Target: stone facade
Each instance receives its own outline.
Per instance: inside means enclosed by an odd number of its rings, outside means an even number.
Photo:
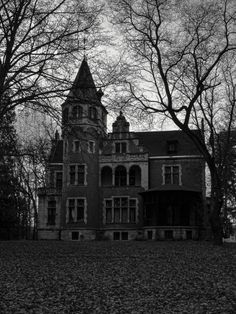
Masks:
[[[130,132],[129,123],[121,112],[113,124],[112,132],[108,134],[106,129],[107,117],[107,111],[101,102],[102,92],[96,88],[86,60],[83,60],[80,69],[66,101],[62,106],[62,138],[57,132],[53,143],[47,171],[47,186],[38,190],[39,204],[39,212],[38,235],[39,239],[50,239],[73,240],[77,241],[101,239],[122,240],[147,239],[151,240],[164,239],[196,239],[200,238],[204,217],[205,179],[205,164],[202,156],[183,132],[179,131],[139,132]]]

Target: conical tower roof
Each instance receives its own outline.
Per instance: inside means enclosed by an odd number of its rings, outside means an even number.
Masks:
[[[90,69],[86,60],[86,58],[84,58],[81,64],[80,68],[72,86],[72,87],[68,95],[69,100],[73,100],[85,102],[100,102],[100,98],[96,89],[96,88]]]

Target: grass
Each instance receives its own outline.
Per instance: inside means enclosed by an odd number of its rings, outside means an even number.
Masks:
[[[89,313],[182,313],[236,313],[236,244],[226,244],[222,247],[216,247],[209,243],[191,242],[125,242],[0,242],[0,313]]]

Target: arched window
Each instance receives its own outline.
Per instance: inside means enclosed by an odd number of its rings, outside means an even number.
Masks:
[[[93,120],[97,120],[97,109],[94,107],[90,107],[89,110],[89,118]]]
[[[67,123],[68,122],[69,112],[68,108],[66,108],[63,110],[62,117],[62,121],[63,123]]]
[[[126,186],[127,184],[127,175],[126,168],[123,166],[118,166],[115,170],[115,186]]]
[[[112,184],[112,169],[110,167],[106,166],[104,166],[101,171],[101,185],[104,186],[111,186]]]
[[[139,166],[132,166],[129,171],[129,185],[132,186],[140,186],[141,184],[141,170]]]
[[[81,119],[83,114],[83,108],[80,106],[74,106],[72,110],[72,118],[75,119]]]

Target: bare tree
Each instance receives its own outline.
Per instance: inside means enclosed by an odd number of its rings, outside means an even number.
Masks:
[[[211,180],[211,204],[210,221],[215,243],[222,244],[222,226],[221,215],[224,197],[223,189],[227,160],[227,155],[230,149],[231,130],[235,125],[235,90],[227,89],[226,81],[230,74],[235,86],[235,72],[236,30],[236,14],[234,1],[228,0],[189,1],[161,0],[120,0],[112,1],[113,21],[122,28],[128,53],[127,65],[130,72],[125,85],[129,87],[126,91],[128,101],[142,110],[151,114],[158,113],[172,120],[177,127],[184,131],[195,144],[204,157],[209,169]],[[192,129],[202,130],[203,124],[205,129],[204,135],[196,136]],[[222,130],[226,135],[226,140],[223,147],[219,140]],[[223,119],[227,123],[222,123]]]
[[[60,0],[53,1],[39,0],[0,0],[0,118],[8,111],[21,105],[34,107],[55,115],[56,112],[52,105],[55,98],[64,96],[64,92],[70,88],[72,68],[75,62],[79,52],[83,52],[84,46],[84,40],[90,33],[90,41],[86,45],[86,49],[98,44],[100,38],[98,32],[99,22],[98,18],[102,8],[100,4],[95,5],[92,1]],[[2,99],[7,92],[11,100],[6,104]]]

